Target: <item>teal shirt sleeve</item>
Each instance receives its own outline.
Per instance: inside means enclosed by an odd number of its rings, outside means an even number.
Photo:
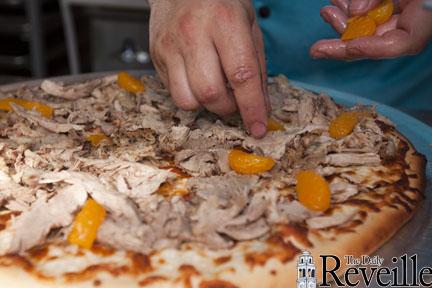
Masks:
[[[369,98],[379,102],[398,107],[420,109],[432,109],[432,45],[430,45],[419,55],[387,60],[362,60],[349,62],[333,60],[315,60],[309,57],[309,49],[313,43],[321,39],[336,38],[340,36],[327,24],[320,18],[320,9],[326,5],[329,5],[329,1],[319,0],[310,1],[298,0],[255,0],[254,3],[264,36],[269,74],[276,74],[283,73],[292,79],[331,88]]]

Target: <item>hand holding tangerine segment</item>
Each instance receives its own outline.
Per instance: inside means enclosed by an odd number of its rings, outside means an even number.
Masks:
[[[355,17],[350,19],[347,23],[347,27],[345,31],[343,33],[341,37],[341,40],[346,41],[356,39],[361,37],[370,36],[374,35],[376,30],[376,24],[373,19],[368,16],[358,16],[360,17]]]
[[[347,27],[341,36],[341,40],[347,41],[355,39],[366,36],[370,36],[374,35],[377,28],[377,26],[381,25],[387,22],[391,17],[393,13],[394,9],[394,5],[392,0],[384,0],[380,5],[363,16],[356,16],[348,19],[347,23]]]
[[[375,21],[376,25],[381,25],[385,23],[390,19],[393,14],[394,10],[394,7],[393,0],[383,0],[381,4],[379,6],[372,10],[367,13],[367,15]]]

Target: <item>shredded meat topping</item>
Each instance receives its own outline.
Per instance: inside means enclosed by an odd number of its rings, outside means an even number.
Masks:
[[[107,218],[98,231],[98,241],[116,248],[144,252],[167,247],[177,247],[185,243],[198,243],[214,249],[232,248],[235,242],[267,237],[277,223],[302,223],[315,230],[344,224],[354,218],[356,211],[323,214],[310,211],[299,202],[294,191],[295,184],[294,173],[302,169],[314,169],[326,177],[338,174],[330,184],[332,204],[341,203],[360,193],[360,181],[348,172],[360,166],[375,167],[383,161],[392,161],[398,152],[398,142],[384,133],[373,117],[362,120],[350,135],[338,140],[329,137],[328,128],[332,120],[345,109],[334,102],[330,97],[294,87],[282,76],[270,79],[269,90],[271,103],[273,107],[272,117],[283,124],[285,131],[270,132],[265,138],[258,140],[251,137],[244,131],[239,116],[224,120],[206,111],[185,112],[177,109],[160,81],[153,77],[144,77],[145,93],[131,94],[117,86],[115,75],[82,83],[67,85],[49,80],[42,82],[41,87],[25,88],[11,93],[6,97],[24,97],[33,101],[40,100],[54,108],[53,119],[48,119],[38,113],[13,104],[10,113],[0,112],[0,210],[21,211],[0,234],[0,254],[21,252],[49,240],[49,232],[56,228],[66,234],[74,216],[89,195],[107,210]],[[228,166],[228,152],[237,147],[275,159],[277,163],[271,172],[253,176],[238,175]],[[103,134],[107,140],[96,144],[88,140],[88,135]],[[162,187],[172,187],[174,193],[161,193]]]

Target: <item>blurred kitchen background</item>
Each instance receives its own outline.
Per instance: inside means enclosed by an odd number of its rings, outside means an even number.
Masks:
[[[147,0],[0,0],[0,85],[34,78],[41,78],[60,75],[117,70],[122,69],[151,69],[151,65],[148,50],[148,36],[149,8]]]
[[[62,75],[119,70],[145,70],[152,69],[148,46],[149,34],[149,6],[147,0],[0,0],[0,85],[37,78],[43,78]],[[430,110],[402,110],[432,125],[432,115]],[[432,8],[432,0],[429,3]]]

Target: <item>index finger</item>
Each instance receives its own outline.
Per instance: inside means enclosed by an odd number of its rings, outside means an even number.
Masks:
[[[325,40],[320,40],[314,44],[310,49],[310,54],[312,58],[317,59],[328,59],[347,60],[348,58],[346,52],[346,42],[339,39],[323,39]]]
[[[222,66],[226,76],[231,86],[244,123],[246,127],[253,136],[259,138],[265,135],[267,128],[267,113],[263,83],[261,77],[259,59],[253,38],[252,29],[246,15],[234,15],[234,17],[228,17],[222,21],[218,26],[219,30],[214,33],[214,42],[221,60]]]
[[[347,45],[347,54],[352,58],[356,58],[363,57],[361,58],[379,59],[392,58],[404,55],[411,54],[410,50],[411,46],[410,35],[405,30],[397,29],[385,33],[381,36],[376,36],[378,35],[364,37],[350,41]]]

